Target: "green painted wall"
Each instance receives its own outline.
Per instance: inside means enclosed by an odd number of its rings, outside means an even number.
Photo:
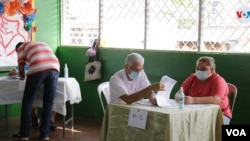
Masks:
[[[97,87],[99,83],[109,80],[110,76],[118,70],[124,67],[124,59],[128,53],[135,51],[141,53],[145,58],[145,71],[148,75],[149,78],[152,83],[159,81],[162,75],[167,75],[177,80],[178,81],[173,90],[171,96],[171,98],[180,86],[181,82],[191,73],[195,71],[195,61],[199,56],[208,55],[215,57],[217,66],[217,72],[221,74],[227,81],[235,84],[238,88],[238,96],[234,110],[232,123],[243,124],[250,124],[250,113],[246,112],[250,110],[250,103],[248,102],[250,90],[249,85],[250,79],[249,74],[250,64],[246,62],[250,58],[250,54],[214,54],[182,52],[152,51],[123,49],[101,48],[100,51],[100,58],[103,62],[102,72],[103,76],[101,80],[89,82],[83,82],[84,74],[84,66],[87,62],[87,58],[85,55],[87,48],[67,47],[58,47],[60,35],[59,33],[60,25],[59,3],[59,0],[42,1],[37,0],[36,3],[37,10],[36,23],[37,27],[36,40],[40,41],[44,41],[50,44],[52,48],[56,53],[61,63],[61,73],[66,62],[69,68],[69,76],[77,79],[80,85],[82,94],[82,102],[75,105],[75,115],[78,116],[96,118],[102,118],[103,114],[97,93]],[[21,116],[18,112],[20,108],[20,104],[9,105],[9,117]],[[3,113],[3,106],[0,106],[0,117]],[[1,75],[7,75],[6,74],[0,74]],[[63,73],[60,74],[63,76]]]
[[[37,10],[35,22],[37,31],[36,30],[35,40],[40,41],[44,41],[48,43],[52,48],[55,52],[58,46],[60,36],[60,28],[59,24],[60,20],[60,0],[36,0],[35,7],[36,5]]]
[[[118,70],[123,68],[124,64],[124,59],[128,53],[135,51],[141,54],[145,57],[145,63],[144,68],[146,72],[151,83],[158,82],[163,75],[167,75],[177,80],[178,81],[172,91],[171,96],[173,99],[174,94],[180,86],[182,81],[191,73],[195,71],[195,63],[197,58],[204,55],[208,55],[213,57],[216,59],[217,71],[222,76],[229,82],[235,84],[238,88],[238,95],[234,111],[234,116],[231,123],[243,124],[241,123],[249,123],[250,113],[246,112],[250,109],[250,104],[247,99],[250,99],[250,91],[249,84],[250,80],[249,73],[250,65],[245,62],[250,58],[250,54],[214,54],[183,52],[152,51],[138,50],[119,49],[105,48],[100,48],[100,58],[103,62],[102,73],[102,79],[97,81],[85,82],[83,81],[84,75],[84,66],[87,62],[87,58],[85,55],[86,48],[63,47],[59,47],[57,51],[57,56],[60,58],[61,64],[67,63],[69,68],[69,76],[74,77],[77,79],[80,85],[83,99],[81,103],[75,105],[75,114],[81,116],[86,117],[97,118],[101,118],[103,115],[97,92],[97,87],[100,82],[108,81],[112,74]]]

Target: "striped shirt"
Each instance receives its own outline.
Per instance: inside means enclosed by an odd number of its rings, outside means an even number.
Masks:
[[[29,70],[27,74],[28,75],[29,75],[41,72],[48,70],[54,69],[58,71],[59,73],[60,69],[60,66],[58,58],[55,55],[48,44],[47,44],[43,42],[26,42],[20,46],[17,51],[18,61],[18,63],[29,63]]]

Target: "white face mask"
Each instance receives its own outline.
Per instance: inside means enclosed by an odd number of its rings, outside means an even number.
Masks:
[[[207,71],[204,71],[196,70],[196,76],[199,80],[203,81],[205,80],[209,77],[206,72]]]
[[[130,74],[128,74],[131,79],[134,80],[138,80],[140,76],[140,73],[133,71],[132,70]]]

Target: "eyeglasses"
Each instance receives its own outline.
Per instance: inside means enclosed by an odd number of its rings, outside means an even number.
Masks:
[[[203,71],[208,71],[208,69],[200,69],[196,68],[196,70]]]
[[[205,71],[207,71],[211,69],[210,67],[199,67],[201,68],[196,67],[196,70]]]
[[[140,69],[132,67],[130,67],[131,70],[136,72],[140,72],[143,71],[144,68],[140,68]]]

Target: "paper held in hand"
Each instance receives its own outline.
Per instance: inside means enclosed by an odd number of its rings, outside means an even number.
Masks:
[[[163,107],[172,105],[170,101],[169,103],[169,98],[172,90],[177,81],[165,75],[162,77],[160,82],[164,84],[165,86],[165,90],[163,91],[158,91],[156,97],[157,103],[159,107]]]
[[[156,97],[157,103],[159,107],[163,107],[176,105],[178,103],[173,99],[169,99],[170,97],[171,92],[173,88],[177,81],[165,75],[163,77],[162,75],[161,81],[159,82],[164,83],[165,87],[165,90],[163,91],[158,91],[156,95]],[[136,103],[144,105],[148,105],[152,106],[152,103],[148,100],[150,99],[144,99],[139,101]]]

